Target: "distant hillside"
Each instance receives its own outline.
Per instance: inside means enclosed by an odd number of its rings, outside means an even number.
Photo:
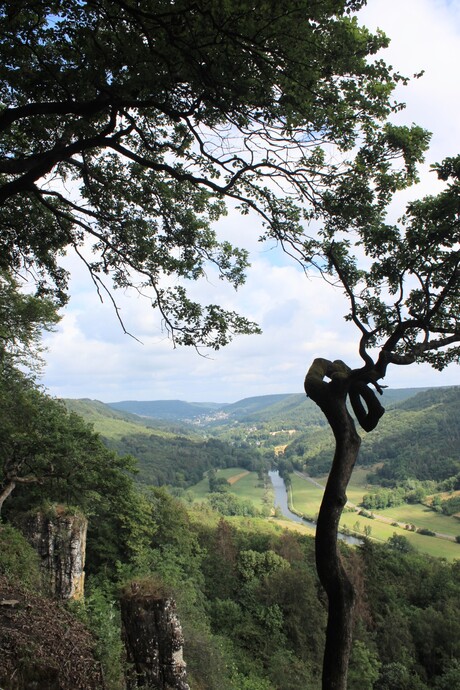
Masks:
[[[381,419],[386,421],[378,435],[368,434],[361,453],[362,463],[384,462],[384,466],[378,472],[378,479],[401,479],[414,477],[421,480],[430,479],[441,480],[460,472],[460,387],[429,389],[397,405]]]
[[[106,405],[98,401],[82,400],[67,400],[67,405],[93,424],[109,446],[122,454],[130,453],[139,460],[139,481],[156,485],[167,484],[187,486],[201,479],[204,472],[211,467],[241,466],[257,467],[262,457],[271,458],[275,448],[286,446],[285,457],[301,467],[306,463],[311,474],[328,473],[334,446],[332,434],[319,408],[302,394],[280,394],[249,398],[227,405],[215,403],[189,403],[182,401],[127,401]],[[358,463],[367,466],[380,462],[379,481],[389,481],[406,477],[442,479],[460,471],[459,449],[460,445],[460,387],[445,388],[385,390],[382,402],[387,410],[376,430],[364,435]],[[138,410],[144,417],[132,412]]]
[[[303,392],[298,394],[275,394],[245,398],[233,403],[226,404],[211,402],[188,402],[180,400],[164,400],[142,401],[129,400],[107,403],[110,408],[147,418],[176,421],[200,422],[205,425],[226,424],[221,420],[229,420],[247,423],[278,422],[284,426],[293,427],[302,423],[315,424],[324,424],[322,415],[315,404],[308,400]],[[422,388],[408,388],[406,389],[385,389],[382,401],[384,405],[389,407],[428,389]]]
[[[179,400],[136,401],[132,400],[108,403],[109,407],[113,409],[129,412],[144,417],[148,417],[167,420],[193,420],[199,417],[214,413],[215,411],[224,407],[223,403],[191,403]]]
[[[99,401],[87,399],[64,399],[67,408],[83,417],[87,421],[92,423],[96,431],[106,438],[111,439],[119,438],[125,435],[133,433],[151,434],[153,429],[162,436],[179,434],[196,435],[195,430],[184,423],[166,421],[161,419],[147,418],[125,411],[117,410],[106,404]]]
[[[373,465],[380,462],[384,465],[378,472],[379,480],[393,481],[409,478],[441,480],[460,472],[460,387],[425,389],[413,396],[388,405],[386,400],[383,401],[387,409],[377,428],[369,434],[362,433],[363,440],[358,461],[360,465]],[[322,474],[329,470],[334,447],[332,435],[328,428],[307,430],[287,446],[284,456],[297,464],[306,462],[308,470],[311,474]]]
[[[107,446],[121,454],[130,454],[138,460],[138,471],[137,480],[141,483],[157,486],[167,484],[184,487],[194,484],[201,480],[204,472],[213,467],[241,466],[256,470],[260,455],[259,451],[247,444],[231,444],[215,438],[207,438],[195,427],[188,427],[183,423],[143,418],[131,413],[117,411],[100,401],[82,400],[65,400],[66,406],[93,424],[95,429],[101,436]]]
[[[229,404],[225,406],[225,413],[234,419],[244,419],[258,413],[262,410],[265,410],[282,401],[293,396],[286,394],[276,394],[272,395],[258,396],[245,398],[234,403]]]
[[[405,388],[401,389],[391,388],[384,389],[383,394],[380,398],[381,402],[386,409],[400,403],[424,392],[431,389],[423,387],[419,387],[417,388]]]

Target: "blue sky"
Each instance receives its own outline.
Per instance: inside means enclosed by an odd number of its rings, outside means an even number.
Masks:
[[[257,244],[257,221],[231,212],[222,224],[221,231],[237,244],[249,246],[252,264],[246,284],[235,293],[210,273],[208,282],[193,288],[204,301],[218,301],[259,322],[264,332],[261,336],[239,337],[226,348],[203,357],[191,349],[175,349],[162,331],[160,322],[147,301],[132,293],[115,294],[126,326],[142,343],[123,334],[109,300],[101,304],[84,267],[70,255],[66,261],[72,272],[71,298],[57,331],[45,338],[48,350],[42,382],[53,396],[96,399],[106,402],[128,399],[181,399],[191,401],[231,402],[245,397],[269,394],[302,392],[304,375],[311,361],[318,356],[346,361],[350,366],[359,365],[356,328],[342,319],[348,308],[341,293],[329,287],[319,277],[306,278],[297,266],[268,246]],[[397,71],[410,75],[425,69],[424,77],[413,82],[397,95],[408,104],[397,120],[402,124],[416,123],[434,132],[419,186],[401,194],[392,211],[397,215],[408,200],[438,190],[434,175],[428,171],[429,164],[460,152],[460,96],[458,66],[460,62],[460,0],[370,0],[361,14],[363,22],[371,29],[382,28],[392,40],[384,57]],[[391,387],[415,387],[460,384],[460,367],[452,365],[442,373],[433,371],[429,366],[414,366],[390,368],[385,381]]]

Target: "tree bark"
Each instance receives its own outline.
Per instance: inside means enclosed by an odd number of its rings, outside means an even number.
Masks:
[[[0,517],[2,511],[3,505],[5,501],[13,491],[14,490],[16,486],[16,482],[15,481],[11,481],[1,490],[0,491]]]
[[[355,600],[354,588],[344,568],[338,547],[338,529],[340,517],[347,500],[346,490],[358,454],[361,441],[352,418],[347,410],[346,401],[350,385],[349,369],[341,362],[332,363],[326,360],[319,359],[314,361],[305,380],[305,389],[307,394],[321,409],[327,418],[334,434],[336,445],[334,458],[321,505],[317,523],[315,544],[317,573],[328,598],[328,615],[322,677],[322,690],[346,690],[348,665],[352,641],[353,613]],[[324,375],[332,379],[328,384],[323,381]]]
[[[43,479],[39,477],[29,477],[31,476],[21,477],[16,475],[10,476],[4,477],[3,488],[0,487],[0,516],[5,501],[15,489],[17,484],[42,483]]]

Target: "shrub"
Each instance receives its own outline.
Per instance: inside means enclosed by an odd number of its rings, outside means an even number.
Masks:
[[[8,524],[0,525],[0,575],[4,575],[11,579],[19,581],[28,588],[36,590],[41,590],[42,585],[39,558],[38,554],[27,541],[20,531]]]

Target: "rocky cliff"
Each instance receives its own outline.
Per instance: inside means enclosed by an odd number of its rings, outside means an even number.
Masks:
[[[183,658],[183,638],[182,629],[176,613],[175,601],[149,580],[132,582],[125,590],[121,599],[121,609],[124,641],[127,653],[127,661],[132,667],[127,679],[128,690],[136,690],[140,688],[149,688],[149,690],[190,690],[186,678],[186,665]]]
[[[84,590],[84,573],[87,525],[87,519],[81,515],[69,512],[63,507],[58,506],[47,512],[41,511],[25,517],[22,521],[21,528],[30,544],[36,549],[40,556],[45,585],[50,595],[59,599],[82,599]]]

